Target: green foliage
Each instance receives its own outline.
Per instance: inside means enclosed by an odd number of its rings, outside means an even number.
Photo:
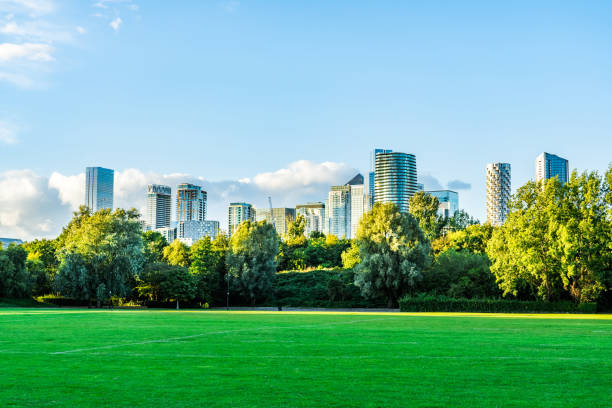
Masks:
[[[436,255],[449,249],[453,249],[457,251],[466,250],[475,253],[485,253],[490,239],[495,228],[489,224],[472,224],[463,229],[449,232],[444,236],[440,237],[432,242],[432,247],[433,251]]]
[[[187,268],[179,266],[168,266],[165,270],[160,283],[160,288],[161,296],[168,301],[172,299],[176,301],[176,308],[179,309],[179,301],[188,301],[194,298],[197,293],[197,287],[194,277],[189,272]]]
[[[175,240],[169,245],[163,248],[163,260],[169,264],[175,266],[189,267],[191,262],[190,257],[190,248],[179,240]]]
[[[439,199],[423,191],[419,191],[412,196],[409,200],[409,213],[418,221],[419,227],[423,232],[426,238],[431,241],[440,236],[445,223],[445,219],[438,215]]]
[[[27,297],[31,295],[32,286],[32,282],[27,272],[26,265],[27,253],[23,247],[12,244],[6,249],[0,249],[0,297],[19,298]]]
[[[355,241],[351,241],[351,247],[344,251],[341,256],[342,260],[343,267],[346,269],[352,269],[361,262],[361,258],[359,254],[359,248]]]
[[[52,282],[53,276],[49,276],[44,264],[41,260],[35,258],[31,260],[28,253],[28,258],[26,261],[26,268],[32,287],[32,295],[37,296],[52,293]]]
[[[381,204],[377,203],[369,213],[365,214],[360,223],[357,233],[357,241],[362,261],[355,269],[355,284],[360,287],[362,294],[366,297],[384,297],[387,301],[387,305],[391,307],[420,280],[422,271],[429,262],[429,242],[420,229],[417,221],[411,214],[402,214],[395,205],[390,203]]]
[[[248,221],[241,224],[230,239],[229,248],[226,258],[227,267],[237,289],[244,297],[248,298],[251,304],[255,304],[257,300],[270,295],[276,269],[275,259],[279,248],[278,236],[272,224],[261,222],[256,223]]]
[[[118,209],[113,212],[105,209],[92,214],[86,207],[81,207],[59,237],[58,246],[60,264],[54,287],[62,294],[71,297],[90,300],[98,299],[98,289],[102,283],[111,296],[125,297],[130,292],[134,277],[140,273],[143,264],[142,245],[142,238],[138,212],[134,209],[127,211]]]
[[[594,303],[587,303],[579,304],[569,301],[548,302],[540,301],[524,301],[500,299],[460,299],[442,296],[419,296],[415,297],[407,296],[399,300],[400,311],[405,312],[464,312],[487,313],[535,313],[539,312],[560,313],[595,313],[598,306]]]
[[[168,243],[163,235],[158,232],[154,231],[146,231],[142,233],[143,249],[143,253],[145,258],[145,262],[150,263],[161,262],[163,259],[163,252],[165,247],[168,246]]]
[[[196,280],[197,294],[197,298],[204,302],[213,303],[221,297],[224,290],[223,286],[226,273],[225,259],[229,248],[229,241],[222,235],[220,235],[212,242],[209,237],[205,237],[194,243],[190,249],[190,255],[191,263],[189,270]]]
[[[27,264],[28,272],[34,281],[33,295],[39,295],[51,293],[52,289],[52,285],[59,265],[57,250],[57,240],[40,239],[22,244],[28,254],[27,259]],[[41,272],[41,266],[43,270]]]
[[[556,178],[544,183],[529,182],[518,190],[511,203],[511,212],[503,226],[495,231],[488,246],[487,252],[493,263],[491,268],[504,294],[511,294],[520,298],[532,296],[549,301],[571,297],[577,302],[594,302],[612,288],[612,252],[609,245],[612,240],[612,219],[610,215],[610,205],[606,200],[610,187],[607,183],[607,177],[602,179],[596,172],[578,175],[575,171],[569,182],[563,186]]]
[[[448,231],[457,231],[464,230],[470,226],[479,224],[478,220],[472,217],[466,212],[463,210],[459,210],[454,213],[452,217],[448,218],[444,229]]]
[[[298,215],[296,219],[288,221],[287,231],[286,235],[283,237],[285,242],[290,246],[296,247],[304,246],[306,243],[305,231],[306,225],[306,220],[302,215]]]
[[[449,249],[438,256],[429,268],[424,271],[422,281],[419,285],[419,290],[427,293],[443,295],[455,298],[497,298],[501,296],[501,292],[497,286],[494,275],[490,271],[488,258],[486,254],[472,253],[466,250],[460,251]]]

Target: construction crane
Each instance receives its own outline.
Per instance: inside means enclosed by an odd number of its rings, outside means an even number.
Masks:
[[[268,196],[269,207],[270,211],[270,218],[272,222],[273,227],[276,229],[276,227],[273,215],[273,208],[272,203],[271,196]]]

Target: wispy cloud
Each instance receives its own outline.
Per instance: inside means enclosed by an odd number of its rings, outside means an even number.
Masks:
[[[117,17],[108,24],[114,29],[112,30],[118,31],[119,28],[122,23],[122,19],[119,17]]]
[[[0,12],[13,13],[24,13],[34,17],[50,13],[55,10],[55,5],[53,1],[49,0],[0,0]]]
[[[52,54],[54,48],[47,44],[35,43],[26,43],[20,44],[4,43],[0,45],[0,62],[6,62],[19,59],[24,59],[32,61],[54,61]]]
[[[453,180],[448,183],[448,188],[454,190],[470,190],[471,188],[471,184],[460,180]]]
[[[17,135],[17,130],[15,126],[4,121],[0,121],[0,143],[9,144],[14,144],[18,142]]]

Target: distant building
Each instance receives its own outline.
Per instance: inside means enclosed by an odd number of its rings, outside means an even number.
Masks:
[[[424,191],[424,184],[420,183],[417,183],[417,191]]]
[[[439,199],[438,214],[444,217],[452,217],[459,209],[459,204],[458,193],[454,191],[448,190],[437,190],[433,191],[427,191],[427,193]]]
[[[416,157],[412,154],[397,152],[383,152],[375,154],[375,183],[374,190],[375,192],[374,203],[393,203],[398,206],[401,212],[408,213],[409,200],[417,191],[417,176]]]
[[[487,220],[491,225],[498,226],[504,223],[509,213],[509,204],[511,193],[511,165],[508,163],[491,163],[486,165],[486,177],[487,197],[486,206]]]
[[[17,245],[21,245],[24,243],[21,239],[9,238],[0,238],[0,249],[2,248],[6,248],[10,245],[13,244]]]
[[[265,221],[275,226],[276,230],[279,235],[283,235],[287,233],[288,227],[288,222],[295,220],[296,214],[296,210],[293,208],[272,208],[272,212],[270,212],[270,209],[255,209],[255,215],[256,221]]]
[[[169,244],[173,242],[177,237],[177,228],[175,227],[165,227],[161,228],[155,229],[153,231],[160,233],[166,240]]]
[[[325,216],[325,204],[320,202],[315,202],[311,203],[303,204],[296,206],[296,216],[303,216],[305,220],[305,235],[307,236],[316,231],[319,232],[324,233]]]
[[[369,196],[370,203],[369,204],[370,208],[372,208],[374,204],[375,200],[375,184],[376,162],[376,155],[380,153],[389,153],[393,151],[389,149],[384,149],[376,148],[371,152],[370,157],[370,171],[368,175],[368,189],[367,193]]]
[[[177,191],[177,238],[181,238],[185,237],[182,235],[183,229],[180,225],[181,222],[192,221],[204,221],[206,218],[206,209],[207,193],[199,186],[186,183],[178,184]]]
[[[189,221],[182,221],[177,224],[177,239],[190,239],[194,242],[199,241],[198,240],[207,236],[212,240],[216,239],[219,234],[219,221],[205,220],[201,221],[197,220],[191,220]]]
[[[241,202],[235,202],[229,204],[228,211],[228,232],[231,237],[241,223],[248,220],[255,221],[255,210],[252,205],[247,203]]]
[[[145,221],[146,225],[146,229],[153,230],[170,226],[171,218],[171,187],[168,186],[152,184],[147,186]]]
[[[547,180],[551,178],[558,177],[558,179],[563,185],[569,181],[569,167],[568,160],[555,155],[543,152],[536,159],[536,181]]]
[[[325,233],[335,235],[339,237],[354,238],[361,218],[370,208],[370,201],[364,183],[364,177],[359,173],[343,186],[331,186],[325,206],[326,226]]]
[[[114,170],[100,167],[86,167],[86,174],[85,199],[85,205],[94,212],[96,212],[102,209],[113,209],[114,174]]]

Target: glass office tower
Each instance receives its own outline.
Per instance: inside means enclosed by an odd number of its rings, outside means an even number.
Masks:
[[[568,160],[553,154],[544,152],[536,158],[536,181],[547,180],[551,178],[558,177],[559,180],[563,185],[569,181],[569,167]]]
[[[114,172],[114,170],[100,167],[86,167],[86,174],[85,205],[95,212],[96,212],[102,209],[113,209]]]
[[[398,152],[376,153],[375,159],[376,163],[375,170],[374,203],[386,203],[390,202],[396,204],[399,208],[401,212],[408,212],[409,200],[418,190],[416,159],[416,155]]]

